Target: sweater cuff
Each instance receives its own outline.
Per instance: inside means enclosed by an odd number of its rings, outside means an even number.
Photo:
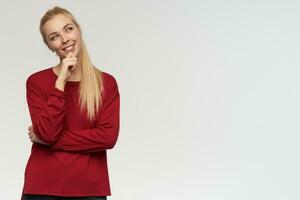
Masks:
[[[52,92],[52,95],[63,98],[64,98],[65,100],[66,96],[65,92],[60,90],[55,87],[54,88]]]

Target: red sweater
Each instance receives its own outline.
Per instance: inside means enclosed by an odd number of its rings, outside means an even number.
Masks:
[[[51,67],[33,74],[28,78],[26,84],[27,100],[34,132],[40,139],[51,145],[43,145],[39,143],[33,143],[30,156],[26,166],[25,172],[23,194],[33,194],[63,196],[69,197],[74,196],[111,196],[108,171],[106,150],[113,148],[118,138],[119,126],[119,111],[120,101],[117,83],[114,77],[108,73],[102,72],[104,88],[104,92],[102,97],[103,103],[95,120],[91,122],[87,119],[86,111],[80,114],[79,97],[79,81],[67,81],[64,92],[54,87],[57,76]]]

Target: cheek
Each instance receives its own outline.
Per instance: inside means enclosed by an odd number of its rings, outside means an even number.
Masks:
[[[49,45],[50,49],[54,50],[55,51],[59,50],[61,46],[62,45],[58,42],[54,42]]]
[[[72,36],[74,39],[79,40],[81,37],[81,35],[79,31],[74,31],[73,33],[72,31]]]

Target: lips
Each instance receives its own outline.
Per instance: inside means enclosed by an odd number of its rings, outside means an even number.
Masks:
[[[62,49],[63,51],[68,52],[73,51],[75,48],[75,43],[72,44],[67,46],[66,46],[63,48]]]

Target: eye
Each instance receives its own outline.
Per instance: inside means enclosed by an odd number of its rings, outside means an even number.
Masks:
[[[52,37],[49,39],[52,41],[57,38],[57,35],[56,35]]]
[[[67,30],[67,32],[69,32],[73,30],[73,27],[69,27],[65,30]]]

